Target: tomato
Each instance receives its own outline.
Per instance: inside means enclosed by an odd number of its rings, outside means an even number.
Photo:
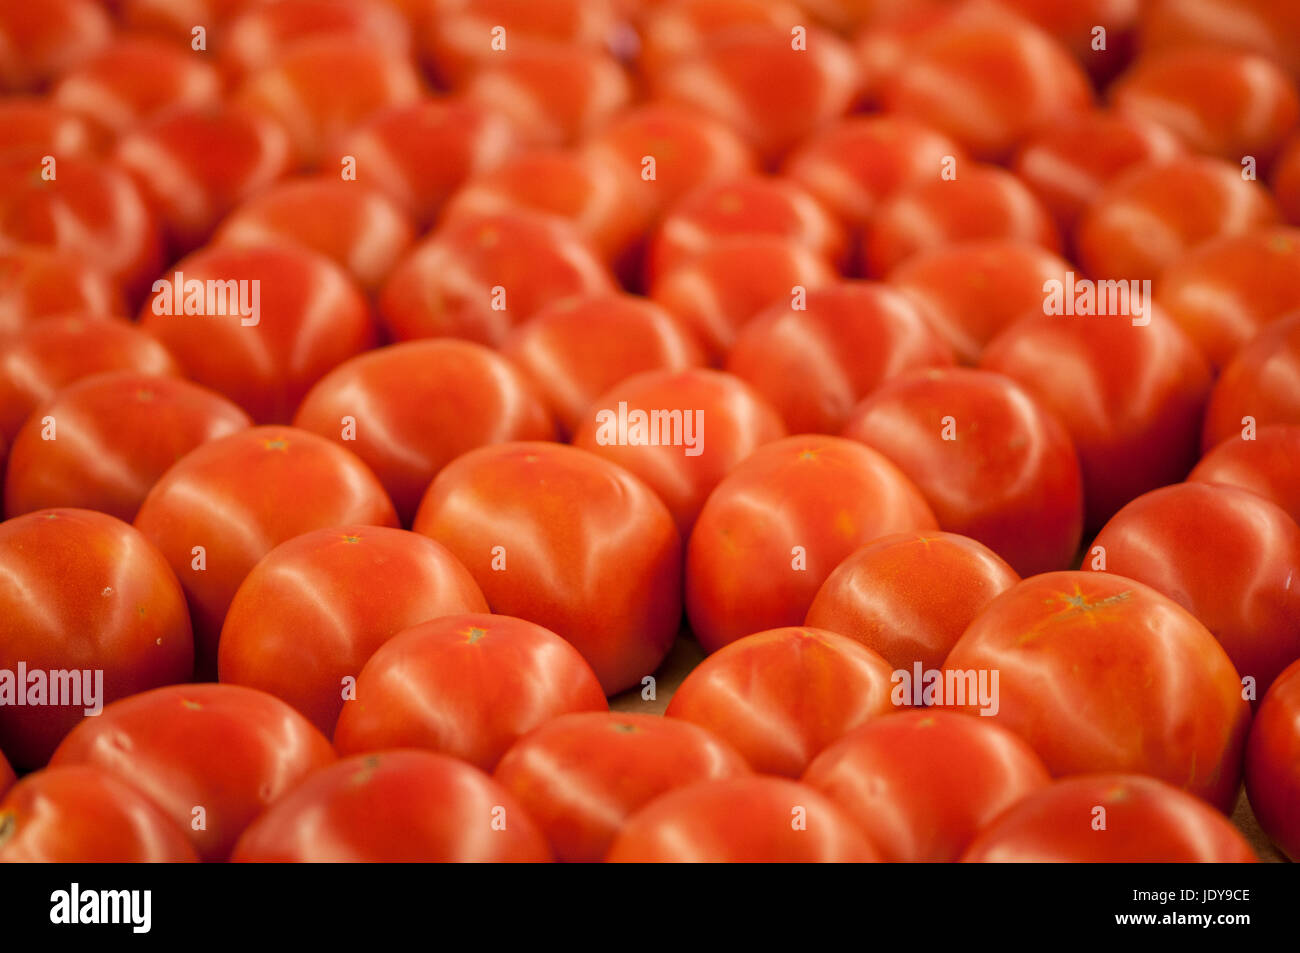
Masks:
[[[1232,487],[1185,483],[1149,492],[1125,506],[1102,528],[1083,564],[1088,567],[1099,546],[1104,552],[1104,570],[1141,581],[1178,602],[1201,621],[1223,645],[1239,675],[1250,679],[1261,696],[1280,671],[1300,656],[1300,589],[1293,586],[1300,573],[1300,527],[1281,508],[1248,491]]]
[[[1293,312],[1290,316],[1275,320],[1248,343],[1225,369],[1213,389],[1205,415],[1202,449],[1207,451],[1231,437],[1245,437],[1256,428],[1272,424],[1300,424],[1300,312]]]
[[[747,381],[779,411],[791,433],[838,433],[855,403],[888,380],[915,368],[951,365],[953,353],[910,299],[885,286],[868,282],[842,282],[808,292],[799,311],[783,301],[764,310],[742,327],[727,358],[726,369]]]
[[[24,692],[29,704],[19,705],[10,697],[0,709],[0,746],[18,769],[43,766],[63,737],[83,720],[83,715],[117,699],[157,686],[188,679],[195,652],[183,594],[166,562],[138,531],[111,516],[79,509],[57,509],[26,515],[0,523],[0,668],[14,674],[8,690]],[[34,673],[66,670],[81,677],[55,685],[47,678],[37,681]],[[21,664],[29,674],[25,684],[17,673]]]
[[[333,367],[374,344],[375,327],[363,295],[342,269],[323,256],[303,248],[283,245],[254,247],[207,247],[182,260],[153,284],[153,292],[141,309],[139,322],[168,348],[189,378],[230,398],[259,423],[289,422],[307,391]]]
[[[1202,801],[1160,780],[1135,774],[1100,773],[1061,780],[1026,796],[981,832],[961,859],[967,863],[1250,863],[1258,860],[1249,844],[1226,818]]]
[[[78,114],[38,97],[11,96],[0,99],[0,150],[60,155],[90,155],[100,150],[102,144],[90,122]]]
[[[629,817],[663,793],[695,783],[749,775],[750,769],[742,757],[726,742],[690,722],[655,715],[594,712],[559,715],[515,742],[500,760],[493,778],[516,797],[546,835],[558,861],[597,862],[603,860],[618,833]]]
[[[931,29],[948,22],[955,10],[951,0],[907,0],[896,4],[892,2],[869,17],[854,37],[853,44],[861,78],[861,101],[872,110],[881,108],[884,88],[901,69],[916,43]],[[837,0],[814,0],[818,3],[833,2]]]
[[[70,315],[43,321],[7,341],[0,359],[0,438],[13,439],[30,413],[55,395],[56,391],[84,377],[110,371],[132,372],[152,377],[179,374],[179,369],[164,347],[148,333],[127,322],[93,316]]]
[[[96,767],[77,765],[43,770],[21,780],[0,803],[0,863],[164,863],[195,862],[198,858],[182,830],[151,800],[111,774]]]
[[[788,30],[804,22],[800,8],[783,0],[667,0],[661,3],[652,4],[645,10],[638,26],[640,45],[637,58],[640,68],[650,76],[664,69],[676,60],[703,52],[728,32],[740,28],[765,27]]]
[[[1300,7],[1292,0],[1203,0],[1190,6],[1173,0],[1152,0],[1146,7],[1142,21],[1140,40],[1144,48],[1153,49],[1175,48],[1213,43],[1228,45],[1263,54],[1287,66],[1293,75],[1300,75]]]
[[[1050,776],[1037,755],[1018,736],[985,720],[942,711],[916,711],[867,722],[825,749],[805,771],[802,781],[831,799],[857,822],[887,862],[944,863],[957,861],[975,836],[1002,812],[1050,783]]]
[[[415,230],[402,208],[382,191],[329,175],[285,181],[271,187],[245,203],[225,219],[213,239],[213,244],[249,247],[296,244],[326,256],[348,272],[363,290],[374,293],[415,240]]]
[[[1025,575],[1069,567],[1077,551],[1083,530],[1083,483],[1074,443],[1062,424],[1010,378],[983,371],[953,368],[912,373],[885,384],[853,410],[842,435],[869,445],[889,458],[916,484],[935,514],[941,528],[980,541]]]
[[[260,689],[288,702],[327,736],[332,736],[344,699],[370,656],[396,633],[429,619],[488,610],[486,600],[467,570],[443,547],[424,536],[395,529],[355,525],[331,527],[295,536],[272,549],[248,574],[235,593],[222,627],[218,651],[220,681]]]
[[[240,838],[231,859],[237,862],[546,862],[552,859],[545,837],[512,795],[475,767],[453,758],[424,751],[392,751],[346,758],[310,777],[257,818]]]
[[[498,345],[512,327],[522,323],[544,306],[565,297],[613,291],[615,286],[596,252],[569,223],[549,215],[516,210],[506,214],[457,219],[419,243],[392,271],[379,296],[379,308],[387,330],[395,339],[452,336],[492,345]]]
[[[956,167],[955,178],[942,178],[938,167],[931,179],[901,190],[880,205],[863,235],[859,266],[863,274],[884,278],[914,255],[943,246],[978,239],[999,239],[1035,244],[1055,254],[1061,250],[1060,236],[1048,211],[1018,178],[999,168],[969,163]]]
[[[225,27],[234,17],[259,0],[111,0],[110,4],[116,11],[119,21],[128,29],[183,41],[188,44],[192,41],[193,26],[200,23],[206,25],[211,33],[217,27]]]
[[[296,43],[308,38],[335,36],[361,39],[388,50],[395,57],[407,56],[411,49],[410,29],[402,14],[389,3],[341,2],[337,0],[278,0],[273,4],[254,4],[221,27],[219,52],[224,63],[237,74],[246,74],[276,60]]]
[[[914,484],[877,451],[838,437],[805,435],[785,438],[762,446],[726,476],[708,498],[691,535],[687,549],[685,598],[692,629],[708,653],[755,631],[801,625],[815,594],[833,568],[859,546],[888,533],[937,528],[932,513]]]
[[[1272,184],[1275,198],[1286,220],[1294,225],[1300,225],[1300,134],[1291,138],[1290,143],[1275,164]]]
[[[851,638],[882,657],[895,670],[911,671],[917,661],[925,670],[939,667],[971,621],[994,598],[1021,580],[1014,570],[995,553],[974,540],[952,533],[902,533],[883,536],[856,550],[834,569],[819,589],[807,613],[805,624]]]
[[[555,429],[545,404],[530,382],[507,360],[483,346],[464,341],[441,339],[409,342],[367,352],[341,364],[318,382],[303,401],[293,423],[352,450],[371,468],[393,500],[402,522],[409,524],[430,481],[448,463],[474,447],[516,440],[549,440]]]
[[[816,790],[794,781],[770,777],[743,777],[703,782],[672,790],[650,802],[626,822],[606,856],[609,863],[751,863],[756,862],[799,863],[820,862],[843,863],[878,862],[881,855],[844,811]]]
[[[43,319],[72,312],[87,312],[105,315],[120,314],[123,308],[118,289],[109,275],[86,259],[82,253],[32,246],[22,246],[10,252],[0,252],[0,339],[8,338]],[[6,346],[15,342],[7,339]]]
[[[400,748],[425,748],[466,760],[484,771],[493,771],[504,752],[519,738],[553,718],[570,712],[607,711],[609,707],[595,673],[574,647],[547,628],[514,617],[483,614],[450,615],[418,624],[396,634],[376,650],[357,677],[355,697],[343,705],[334,734],[334,745],[341,755]]]
[[[614,385],[635,374],[651,370],[678,371],[701,364],[704,358],[693,336],[666,310],[643,297],[611,292],[563,299],[545,307],[508,335],[500,351],[528,375],[547,402],[563,434],[571,435],[579,429],[589,406]]]
[[[279,543],[318,528],[351,524],[396,526],[396,514],[380,483],[356,456],[317,435],[287,427],[254,427],[199,446],[171,467],[149,492],[136,517],[135,526],[160,550],[182,583],[190,608],[197,643],[197,672],[200,677],[215,675],[219,633],[232,598],[254,565]]]
[[[1256,182],[1243,180],[1239,165],[1218,159],[1198,156],[1161,161],[1150,161],[1135,165],[1109,183],[1080,216],[1075,234],[1078,260],[1087,274],[1098,279],[1140,280],[1155,279],[1163,268],[1209,239],[1246,233],[1275,223],[1279,212],[1270,195]]]
[[[1295,467],[1295,461],[1300,459],[1300,425],[1280,424],[1260,428],[1253,439],[1228,438],[1204,455],[1188,477],[1188,481],[1236,486],[1251,491],[1279,506],[1300,524],[1300,468]]]
[[[1126,66],[1136,43],[1136,31],[1144,0],[995,0],[999,5],[1018,14],[1041,28],[1067,49],[1100,86]],[[1105,43],[1102,49],[1094,48],[1097,37],[1093,31],[1099,26],[1105,30]]]
[[[326,738],[287,704],[261,691],[234,685],[192,684],[169,686],[139,693],[108,706],[98,718],[87,720],[66,737],[51,760],[51,768],[85,764],[102,769],[149,797],[185,834],[202,861],[225,861],[240,834],[267,805],[275,802],[313,772],[332,764],[336,758]]]
[[[1290,665],[1275,681],[1258,708],[1248,741],[1245,766],[1246,789],[1255,815],[1264,831],[1293,861],[1300,857],[1300,819],[1293,808],[1300,798],[1300,661]]]
[[[572,444],[611,461],[642,479],[668,507],[683,538],[687,538],[705,500],[720,480],[758,447],[787,435],[778,413],[752,388],[735,376],[698,367],[680,371],[649,371],[625,379],[591,403]],[[637,415],[642,416],[640,432],[635,428]]]
[[[1074,443],[1082,471],[1085,507],[1085,530],[1095,531],[1125,503],[1148,490],[1181,480],[1196,462],[1198,430],[1211,385],[1210,370],[1195,347],[1164,314],[1144,300],[1144,317],[1136,319],[1136,299],[1130,298],[1129,314],[1029,316],[1002,332],[984,351],[979,368],[1010,376],[1045,410],[1059,418]]]
[[[6,3],[0,7],[0,88],[7,92],[35,90],[92,55],[111,39],[112,23],[107,11],[94,0],[49,0],[40,4]]]
[[[494,612],[515,616],[551,629],[576,647],[595,671],[607,695],[637,684],[657,668],[675,639],[681,612],[681,541],[669,512],[646,485],[622,468],[585,451],[556,444],[522,442],[479,448],[463,455],[444,468],[429,486],[412,527],[446,545],[473,574]]]
[[[76,507],[100,511],[130,522],[152,486],[173,463],[198,445],[250,426],[251,421],[238,407],[211,391],[180,379],[126,372],[96,375],[60,390],[54,399],[34,412],[14,438],[5,483],[5,514],[9,517],[51,507]]]
[[[1053,572],[1026,579],[993,600],[968,627],[945,662],[944,683],[956,683],[942,701],[970,714],[988,710],[991,722],[1013,730],[1033,747],[1054,776],[1091,772],[1135,772],[1161,778],[1229,812],[1238,795],[1243,748],[1250,715],[1233,663],[1208,629],[1176,603],[1140,582],[1101,572]],[[963,688],[975,691],[974,678],[983,681],[992,699],[961,697]]]

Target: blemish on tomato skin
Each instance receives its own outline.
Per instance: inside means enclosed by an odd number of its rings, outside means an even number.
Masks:
[[[474,644],[487,636],[487,630],[483,628],[475,626],[471,626],[465,632],[467,644]]]
[[[203,706],[200,702],[189,699],[182,699],[181,704],[185,709],[196,711],[202,710]]]

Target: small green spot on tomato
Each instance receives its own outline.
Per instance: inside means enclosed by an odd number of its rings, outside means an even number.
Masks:
[[[485,629],[478,627],[470,627],[466,632],[467,640],[469,644],[473,644],[485,637],[487,633]]]

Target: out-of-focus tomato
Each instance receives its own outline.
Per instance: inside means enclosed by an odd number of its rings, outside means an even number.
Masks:
[[[1260,427],[1271,424],[1300,424],[1300,311],[1270,324],[1241,349],[1216,382],[1205,413],[1202,449],[1207,451],[1231,437],[1242,437]]]
[[[0,152],[30,152],[39,150],[42,154],[65,155],[87,155],[96,153],[102,144],[90,122],[80,115],[40,97],[11,96],[0,99]]]
[[[970,863],[1250,863],[1258,860],[1249,844],[1227,818],[1199,799],[1157,779],[1136,774],[1110,773],[1063,779],[1028,795],[979,833],[961,860]]]
[[[681,608],[681,541],[669,511],[643,482],[618,466],[585,451],[556,444],[521,442],[481,448],[465,454],[439,472],[423,499],[412,528],[446,545],[474,575],[494,612],[515,616],[551,629],[579,649],[593,669],[608,695],[635,685],[659,666],[677,633]]]
[[[197,861],[195,850],[177,824],[147,797],[108,772],[95,767],[76,765],[43,770],[22,779],[0,803],[0,863],[172,863]]]
[[[796,863],[828,862],[835,863],[879,862],[881,855],[847,814],[831,800],[807,785],[781,778],[755,776],[703,782],[669,791],[649,803],[626,822],[607,855],[607,862],[656,863],[750,863],[757,862]]]
[[[862,103],[873,109],[880,108],[884,88],[901,69],[912,48],[928,31],[948,21],[955,9],[950,0],[908,0],[896,4],[891,1],[889,5],[873,13],[861,26],[853,40],[854,53],[858,63]],[[815,0],[817,4],[837,0]]]
[[[181,588],[165,561],[138,531],[111,516],[84,510],[62,509],[29,514],[0,523],[0,668],[17,673],[21,664],[29,674],[25,681],[16,677],[15,690],[28,693],[26,706],[8,703],[0,708],[0,747],[19,769],[42,766],[62,739],[90,711],[136,692],[187,679],[193,670],[194,646]],[[45,679],[37,686],[31,674],[65,670],[77,674],[71,681]],[[39,704],[31,693],[42,685]]]
[[[1300,424],[1279,424],[1259,428],[1253,439],[1242,439],[1239,435],[1226,439],[1205,455],[1188,477],[1188,481],[1235,486],[1248,490],[1280,506],[1300,524],[1300,466],[1295,465],[1300,458]]]
[[[6,3],[0,7],[0,89],[7,91],[25,91],[39,89],[53,79],[86,59],[111,40],[112,20],[103,5],[92,0],[48,0],[40,4]]]
[[[1083,482],[1073,441],[1061,423],[1008,377],[982,371],[955,368],[917,372],[886,384],[855,408],[842,434],[882,452],[915,482],[931,507],[942,529],[970,537],[989,547],[1024,575],[1067,568],[1077,552],[1083,529]]]
[[[317,773],[283,797],[248,827],[236,846],[231,859],[236,862],[544,862],[553,859],[544,836],[513,796],[481,771],[458,759],[425,751],[394,751],[349,757]]]
[[[1274,196],[1286,220],[1294,225],[1300,225],[1300,134],[1292,137],[1290,143],[1276,162],[1272,181]]]
[[[597,862],[603,860],[618,833],[630,816],[663,793],[695,783],[749,775],[749,766],[731,746],[704,729],[685,721],[644,714],[606,713],[573,713],[553,718],[515,743],[503,756],[494,772],[494,779],[517,798],[546,835],[558,861]]]
[[[99,717],[86,720],[63,740],[51,761],[51,766],[88,765],[101,768],[147,796],[180,826],[203,861],[226,860],[237,838],[259,813],[313,772],[333,763],[336,757],[326,738],[290,706],[269,694],[236,685],[190,684],[163,687],[133,695],[106,707]]]
[[[188,44],[193,40],[192,30],[195,24],[204,24],[211,34],[216,27],[223,27],[244,10],[260,0],[112,0],[111,4],[120,22],[129,29],[182,41]]]
[[[1289,666],[1276,680],[1258,708],[1248,741],[1245,768],[1246,789],[1255,815],[1264,831],[1294,861],[1300,861],[1300,817],[1294,809],[1300,798],[1300,660]]]
[[[84,312],[105,315],[122,314],[123,306],[118,289],[110,276],[80,253],[36,246],[25,245],[8,252],[0,252],[0,339],[14,335],[43,319],[72,312]],[[6,340],[6,346],[13,344],[13,340]]]
[[[411,51],[410,27],[395,5],[386,2],[374,3],[361,0],[278,0],[274,3],[255,3],[220,28],[219,52],[224,64],[236,75],[251,73],[282,56],[298,41],[323,36],[340,36],[361,39],[388,50],[395,57],[406,57]]]
[[[814,596],[833,568],[858,547],[888,533],[937,529],[933,515],[916,486],[882,455],[858,443],[833,436],[794,436],[764,445],[729,473],[709,497],[692,532],[687,551],[685,597],[692,629],[709,653],[756,631],[802,624]]]
[[[916,711],[871,721],[849,733],[823,751],[806,770],[801,781],[830,798],[859,824],[887,862],[943,863],[957,861],[975,836],[1006,809],[1051,782],[1049,773],[1033,750],[1015,734],[985,720],[943,711]]]
[[[1180,605],[1141,583],[1104,572],[1055,572],[1028,578],[993,600],[971,623],[947,659],[942,676],[943,704],[974,715],[979,711],[1027,740],[1055,776],[1089,772],[1136,772],[1161,778],[1229,812],[1237,799],[1250,710],[1230,659],[1211,633]],[[973,697],[981,683],[990,698]]]
[[[881,656],[894,670],[910,671],[918,661],[924,670],[939,668],[967,626],[991,600],[1021,580],[1014,570],[995,553],[972,539],[949,533],[903,533],[884,536],[858,549],[836,567],[819,590],[808,611],[805,625],[850,637]]]
[[[252,423],[244,412],[220,395],[181,379],[124,372],[95,375],[60,390],[54,399],[34,412],[14,438],[4,485],[6,517],[54,507],[76,507],[104,512],[129,522],[158,478],[176,461],[198,445],[247,427]]]
[[[1126,66],[1136,44],[1136,29],[1144,0],[996,0],[997,4],[1027,19],[1045,31],[1068,50],[1100,86]],[[1097,27],[1105,29],[1105,43],[1102,49],[1096,49]]]
[[[766,27],[788,31],[806,21],[798,6],[785,0],[664,0],[647,4],[638,26],[640,44],[637,59],[640,69],[651,76],[679,59],[704,52],[728,31],[749,27]]]
[[[1140,42],[1144,49],[1158,50],[1212,44],[1228,45],[1262,54],[1284,65],[1295,75],[1300,76],[1300,5],[1293,0],[1200,0],[1191,4],[1178,0],[1150,0],[1145,6],[1141,24]]]

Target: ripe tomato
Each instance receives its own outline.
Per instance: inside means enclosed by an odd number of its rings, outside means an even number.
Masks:
[[[548,440],[554,436],[554,425],[540,395],[514,365],[486,347],[466,341],[442,339],[408,342],[364,353],[343,363],[320,380],[301,403],[294,425],[325,437],[356,453],[373,471],[392,498],[404,525],[410,522],[429,483],[444,466],[471,448],[516,440]]]
[[[1300,425],[1279,424],[1260,428],[1253,439],[1228,438],[1204,455],[1188,477],[1188,481],[1236,486],[1250,491],[1280,506],[1300,524],[1300,468],[1295,467],[1295,461],[1300,459]]]
[[[703,782],[672,790],[650,802],[626,822],[610,849],[606,861],[622,863],[748,863],[761,862],[794,863],[824,862],[839,863],[879,862],[881,855],[841,808],[809,786],[781,778],[754,776]]]
[[[1231,437],[1243,437],[1256,428],[1272,424],[1300,424],[1300,312],[1293,312],[1290,316],[1274,321],[1251,340],[1224,370],[1214,387],[1205,415],[1202,449],[1208,451]]]
[[[1144,0],[997,0],[998,5],[1018,14],[1038,26],[1066,48],[1100,86],[1126,66],[1136,44],[1136,29]],[[1105,43],[1102,49],[1095,48],[1095,28],[1099,26],[1105,29]]]
[[[35,90],[92,55],[111,39],[112,21],[107,11],[94,0],[50,0],[41,4],[7,3],[0,7],[0,90],[11,91]]]
[[[971,539],[951,533],[902,533],[883,536],[851,553],[825,580],[809,608],[804,624],[852,638],[883,658],[895,670],[911,671],[914,663],[920,662],[924,670],[939,668],[968,625],[991,600],[1021,580],[1012,568],[991,550]]]
[[[86,711],[152,687],[188,679],[193,668],[194,646],[183,594],[174,575],[160,555],[136,529],[108,515],[78,509],[59,509],[25,515],[0,523],[0,668],[16,674],[24,664],[29,678],[9,685],[31,702],[42,696],[40,704],[20,705],[9,699],[0,708],[0,747],[19,769],[43,766],[62,738],[82,720]],[[30,676],[37,672],[70,671],[89,679],[98,671],[91,684],[61,682],[56,705],[56,686],[47,678],[39,684]]]
[[[1300,135],[1296,135],[1276,162],[1272,181],[1274,196],[1286,220],[1294,225],[1300,225]]]
[[[1016,735],[986,720],[942,711],[917,711],[869,721],[825,749],[809,766],[801,781],[828,797],[856,821],[887,862],[944,863],[957,861],[975,836],[1006,809],[1050,783],[1049,773],[1033,750]]]
[[[324,36],[337,36],[361,39],[388,50],[395,58],[409,55],[411,48],[410,27],[401,13],[392,4],[331,0],[279,0],[272,4],[258,3],[250,6],[221,26],[219,51],[224,64],[236,75],[250,73],[282,56],[296,43],[308,38]]]
[[[450,757],[423,751],[393,751],[347,758],[311,776],[255,820],[239,840],[231,859],[237,862],[546,862],[552,859],[545,837],[511,794],[472,765]]]
[[[1273,841],[1295,862],[1300,856],[1300,819],[1293,808],[1300,798],[1300,661],[1290,665],[1275,681],[1258,708],[1248,741],[1245,766],[1246,788],[1251,806],[1261,826]]]
[[[127,29],[161,36],[190,43],[194,24],[202,23],[211,30],[215,27],[224,27],[237,15],[258,0],[113,0],[112,5],[120,21]]]
[[[637,61],[640,69],[649,76],[661,71],[678,59],[707,52],[711,45],[728,32],[741,28],[766,27],[788,31],[804,21],[799,7],[784,0],[665,0],[647,4],[638,24],[639,47]]]
[[[515,796],[545,834],[559,862],[598,862],[603,860],[618,833],[630,816],[663,793],[695,783],[749,775],[750,769],[742,757],[726,742],[690,722],[653,715],[597,712],[559,715],[515,742],[498,763],[493,778]]]
[[[122,780],[96,767],[75,765],[38,771],[21,780],[0,803],[0,863],[163,863],[194,862],[198,859],[185,834],[161,808]]]
[[[132,520],[151,487],[172,464],[198,445],[252,425],[250,419],[237,406],[217,394],[179,378],[124,372],[97,375],[69,385],[31,415],[13,440],[5,483],[5,515],[9,517],[52,507],[76,507],[108,513],[124,521]]]
[[[1225,44],[1263,54],[1284,65],[1295,75],[1300,75],[1300,7],[1292,0],[1206,0],[1190,5],[1173,0],[1155,0],[1147,4],[1142,18],[1140,40],[1144,49],[1158,50],[1210,44]]]
[[[875,11],[861,26],[853,41],[861,79],[861,97],[863,104],[872,109],[880,109],[884,88],[898,73],[911,54],[913,46],[931,29],[948,21],[956,10],[950,0],[907,0]],[[838,0],[814,0],[818,3],[834,2]]]
[[[428,488],[412,527],[446,545],[473,574],[494,612],[516,616],[552,630],[578,648],[597,675],[607,695],[635,685],[657,668],[676,636],[681,610],[681,541],[668,510],[645,484],[622,468],[585,451],[556,444],[521,442],[480,448],[464,454],[443,469]]]
[[[118,289],[110,276],[80,253],[36,246],[24,245],[9,252],[0,252],[0,339],[9,338],[42,319],[74,312],[86,312],[103,315],[121,314],[123,308]],[[13,340],[6,340],[6,345],[14,344]]]
[[[1251,863],[1257,859],[1249,844],[1226,818],[1199,799],[1157,779],[1134,774],[1108,773],[1060,780],[1024,797],[979,834],[961,859],[971,863]]]
[[[105,770],[150,798],[182,829],[202,861],[227,860],[237,838],[259,813],[312,773],[334,762],[335,756],[326,738],[287,704],[263,692],[235,685],[192,684],[169,686],[135,694],[107,707],[98,718],[87,720],[66,737],[51,760],[51,766],[88,765]]]
[[[1207,800],[1226,813],[1235,804],[1240,783],[1241,761],[1250,712],[1231,660],[1210,632],[1181,606],[1143,584],[1105,572],[1053,572],[1026,579],[991,602],[968,627],[946,660],[943,681],[957,683],[943,701],[969,713],[988,709],[992,721],[1017,733],[1035,749],[1054,776],[1088,772],[1134,772],[1155,776]],[[961,689],[983,675],[991,691],[991,704],[960,696]]]
[[[78,114],[38,97],[11,96],[0,99],[0,151],[31,152],[59,155],[89,155],[98,152],[102,145],[100,138],[88,120]]]
[[[882,455],[855,442],[835,437],[803,435],[785,438],[762,446],[727,475],[709,497],[692,532],[687,550],[685,598],[692,629],[709,653],[752,632],[801,624],[818,589],[834,567],[859,546],[890,532],[937,529],[933,515],[916,487]]]

